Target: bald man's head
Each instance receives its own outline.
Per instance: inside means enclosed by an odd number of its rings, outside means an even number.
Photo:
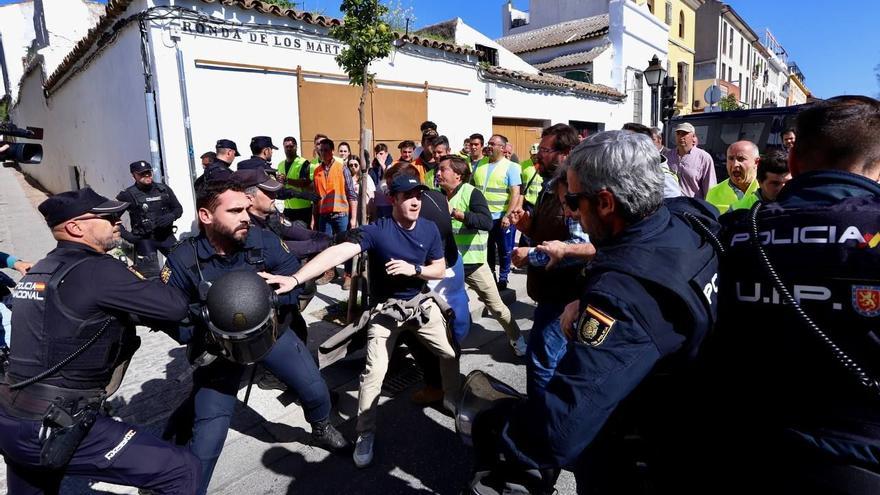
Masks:
[[[742,191],[746,191],[753,181],[756,179],[758,163],[760,159],[759,151],[756,145],[749,141],[738,141],[728,146],[726,164],[728,173],[731,182]]]

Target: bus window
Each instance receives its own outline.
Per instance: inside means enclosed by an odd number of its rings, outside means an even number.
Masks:
[[[741,125],[740,123],[726,123],[722,125],[720,136],[721,141],[725,148],[731,144],[739,140],[740,131]]]
[[[752,122],[743,124],[742,127],[739,140],[746,140],[754,143],[759,144],[765,125],[763,122]]]
[[[695,125],[695,135],[701,148],[706,146],[708,143],[708,139],[709,125]]]

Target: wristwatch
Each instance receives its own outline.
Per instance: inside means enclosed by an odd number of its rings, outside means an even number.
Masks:
[[[420,276],[422,272],[422,266],[420,265],[414,265],[415,269],[415,276]]]

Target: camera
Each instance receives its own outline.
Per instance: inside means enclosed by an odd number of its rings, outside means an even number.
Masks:
[[[19,128],[11,122],[0,122],[0,135],[4,136],[0,143],[0,147],[9,146],[8,148],[0,152],[0,161],[12,161],[24,164],[39,164],[43,156],[43,150],[42,145],[35,143],[19,143],[6,141],[7,138],[12,137],[36,140],[43,140],[43,129],[36,127]]]

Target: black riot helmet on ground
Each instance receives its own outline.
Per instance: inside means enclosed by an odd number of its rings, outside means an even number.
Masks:
[[[203,315],[213,338],[223,349],[224,357],[238,363],[247,364],[255,362],[264,356],[271,348],[277,338],[277,323],[274,292],[256,272],[245,270],[240,270],[227,273],[212,283],[206,295]]]

